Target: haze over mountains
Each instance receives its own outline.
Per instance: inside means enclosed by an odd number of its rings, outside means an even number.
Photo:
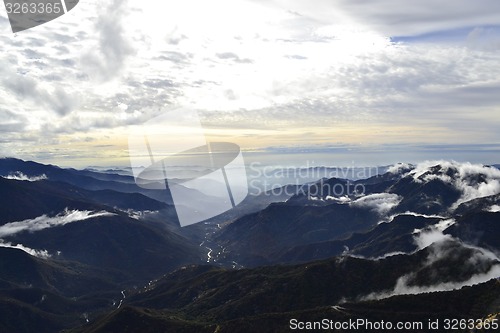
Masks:
[[[309,320],[325,318],[340,320],[361,318],[426,321],[433,318],[485,318],[500,313],[500,242],[500,171],[498,167],[443,161],[413,165],[402,164],[380,169],[384,173],[365,179],[324,178],[251,195],[237,208],[203,223],[183,228],[179,227],[174,206],[168,191],[144,190],[135,185],[132,177],[111,172],[67,169],[14,159],[0,159],[0,332],[149,332],[168,331],[191,332],[218,332],[287,331],[290,318]],[[184,188],[186,204],[195,190]]]

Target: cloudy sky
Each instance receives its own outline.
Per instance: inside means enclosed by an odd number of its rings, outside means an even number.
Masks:
[[[303,1],[270,0],[185,1],[175,3],[143,0],[103,1],[81,0],[78,6],[67,14],[47,24],[13,35],[4,9],[0,10],[0,154],[68,166],[105,165],[127,165],[127,135],[152,118],[179,108],[198,109],[208,140],[233,142],[240,145],[249,159],[273,163],[304,165],[312,160],[317,164],[386,164],[400,161],[413,162],[424,159],[452,159],[486,163],[500,163],[500,4],[497,0],[400,1],[323,0]]]

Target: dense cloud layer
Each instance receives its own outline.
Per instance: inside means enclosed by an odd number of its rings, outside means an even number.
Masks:
[[[491,24],[498,21],[497,2],[482,0],[473,4],[463,1],[423,2],[402,6],[391,0],[384,0],[375,7],[358,1],[320,2],[316,5],[297,1],[221,1],[216,5],[200,1],[175,2],[115,1],[104,7],[98,2],[82,2],[71,12],[49,23],[16,35],[12,35],[4,16],[0,21],[0,63],[0,114],[9,114],[0,120],[0,128],[5,134],[0,142],[0,153],[31,158],[121,156],[128,126],[140,124],[172,106],[186,106],[201,109],[204,125],[216,136],[226,135],[242,143],[244,148],[304,145],[304,137],[312,145],[336,142],[355,144],[429,143],[438,140],[443,143],[477,143],[498,142],[500,120],[496,111],[500,101],[497,92],[500,86],[499,54],[485,45],[494,46],[499,34]],[[396,34],[417,37],[430,31],[439,37],[434,40],[395,40]],[[452,40],[447,31],[461,28],[462,35]]]

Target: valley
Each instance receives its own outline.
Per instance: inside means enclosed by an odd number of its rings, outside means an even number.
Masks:
[[[500,312],[500,250],[498,241],[500,234],[500,170],[494,167],[448,162],[410,166],[398,165],[388,168],[385,173],[366,179],[349,180],[336,178],[320,179],[294,188],[295,192],[288,195],[249,195],[241,207],[201,223],[182,228],[177,223],[175,207],[168,193],[138,188],[128,176],[87,170],[76,170],[11,159],[0,159],[0,192],[3,198],[0,209],[0,331],[5,332],[235,332],[281,332],[289,330],[289,319],[312,321],[326,318],[337,321],[362,318],[374,320],[409,321],[441,320],[447,318],[496,318]],[[186,198],[195,190],[185,188]]]

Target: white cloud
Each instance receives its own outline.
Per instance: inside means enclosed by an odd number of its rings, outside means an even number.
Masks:
[[[378,214],[383,215],[387,214],[390,210],[398,205],[402,198],[396,194],[388,193],[378,193],[374,194],[371,194],[358,199],[352,202],[351,205],[355,207],[369,208],[377,212]]]
[[[495,168],[473,167],[470,165],[466,165],[466,170],[461,169],[462,180],[457,183],[457,187],[461,189],[463,193],[462,197],[454,204],[454,207],[458,207],[461,203],[475,199],[494,195],[500,193],[500,170]],[[485,181],[478,184],[469,182],[466,177],[474,176],[475,175],[480,175],[485,177]]]
[[[18,171],[19,172],[12,173],[6,176],[3,176],[3,178],[14,180],[25,181],[35,182],[36,181],[46,180],[49,178],[44,174],[37,176],[31,176],[33,177],[28,176],[23,173]]]
[[[500,212],[500,205],[493,205],[487,210],[490,212]]]
[[[440,291],[447,291],[459,289],[465,286],[470,286],[488,281],[492,279],[500,277],[500,258],[494,253],[489,250],[475,246],[463,243],[449,235],[443,234],[444,229],[453,224],[454,220],[450,219],[444,220],[429,228],[424,230],[418,230],[415,232],[414,239],[418,247],[418,251],[428,247],[428,255],[425,261],[419,269],[432,269],[432,265],[441,260],[447,260],[457,254],[457,246],[463,249],[471,250],[471,254],[463,264],[469,268],[477,268],[477,272],[464,281],[450,281],[442,282],[431,285],[415,285],[412,283],[417,273],[413,272],[400,277],[392,291],[378,292],[362,297],[363,300],[382,299],[397,295],[413,294],[417,294]],[[487,264],[492,264],[489,270],[485,272],[480,270]],[[435,272],[437,278],[439,272]]]
[[[421,230],[417,232],[414,238],[416,244],[419,250],[423,249],[435,243],[437,243],[453,239],[450,235],[443,234],[442,230],[438,230],[437,228],[432,228],[429,230]]]
[[[426,182],[437,179],[454,186],[462,193],[461,197],[455,202],[451,208],[456,209],[462,203],[479,198],[495,195],[500,193],[500,171],[499,169],[478,164],[465,163],[461,163],[453,161],[426,161],[419,164],[412,170],[406,174],[413,177],[416,182]],[[436,166],[442,168],[436,172],[431,169]]]
[[[348,196],[336,197],[327,195],[325,199],[327,200],[334,201],[339,202],[337,203],[345,204],[351,202],[351,200]]]
[[[441,231],[441,232],[445,230],[456,223],[457,222],[453,219],[445,219],[435,224],[434,227],[436,230]]]
[[[438,292],[456,290],[466,286],[471,286],[485,282],[500,277],[500,264],[497,263],[492,265],[488,271],[474,274],[464,281],[452,281],[442,282],[431,285],[415,285],[411,282],[414,278],[416,273],[410,273],[399,278],[396,283],[393,290],[382,292],[376,292],[360,298],[363,300],[375,300],[382,299],[397,295],[418,294],[432,292]],[[440,259],[444,259],[457,249],[447,247],[446,242],[442,239],[435,244],[426,261],[421,268],[428,267]],[[464,264],[471,266],[479,267],[482,263],[498,261],[498,257],[489,251],[482,249],[476,248],[477,250]]]
[[[453,255],[456,251],[455,247],[449,245],[458,242],[462,247],[473,250],[473,254],[462,264],[471,266],[478,267],[483,263],[488,262],[497,262],[487,272],[477,273],[472,276],[466,281],[445,282],[429,286],[412,286],[408,285],[408,281],[412,278],[413,273],[400,277],[397,282],[392,293],[393,295],[412,294],[417,294],[425,292],[455,290],[465,286],[469,286],[488,281],[492,279],[500,277],[500,264],[497,264],[500,260],[496,254],[488,250],[478,247],[462,243],[456,240],[450,242],[453,238],[448,235],[444,235],[436,230],[434,232],[428,233],[419,238],[422,246],[430,246],[430,251],[424,266],[429,266],[440,260],[442,260]]]
[[[396,174],[400,174],[405,170],[414,168],[414,166],[410,164],[406,163],[398,163],[389,167],[387,170],[388,173]]]
[[[390,252],[385,254],[381,256],[375,257],[367,257],[360,255],[353,254],[355,255],[353,255],[346,253],[349,257],[364,259],[376,261],[382,260],[387,258],[390,257],[398,255],[406,255],[409,253],[398,251],[393,251],[395,252]]]
[[[147,218],[149,216],[156,215],[160,212],[158,211],[153,211],[147,210],[143,211],[139,211],[131,209],[126,209],[128,210],[121,210],[126,213],[127,213],[129,217],[134,219],[137,220],[143,220]]]
[[[9,242],[5,242],[1,240],[0,241],[0,247],[8,248],[12,248],[21,250],[33,256],[38,257],[43,259],[47,259],[51,257],[47,250],[36,250],[25,246],[21,244],[17,244],[13,245],[13,244]]]
[[[34,219],[30,219],[16,222],[7,223],[0,226],[0,237],[7,237],[12,236],[21,232],[33,232],[64,225],[71,223],[95,218],[105,216],[111,216],[115,214],[104,211],[97,212],[72,210],[65,210],[65,211],[53,217],[43,215]]]
[[[406,212],[398,214],[391,216],[390,221],[391,221],[396,217],[402,215],[409,215],[417,217],[432,218],[446,219],[446,217],[445,216],[435,215],[431,215],[423,214],[407,211]]]
[[[500,265],[494,265],[488,272],[475,274],[465,281],[457,282],[445,282],[430,286],[408,286],[408,277],[404,276],[398,279],[393,291],[385,295],[380,295],[374,299],[385,298],[396,295],[418,294],[432,292],[456,290],[466,286],[471,286],[489,281],[490,280],[500,277]]]

